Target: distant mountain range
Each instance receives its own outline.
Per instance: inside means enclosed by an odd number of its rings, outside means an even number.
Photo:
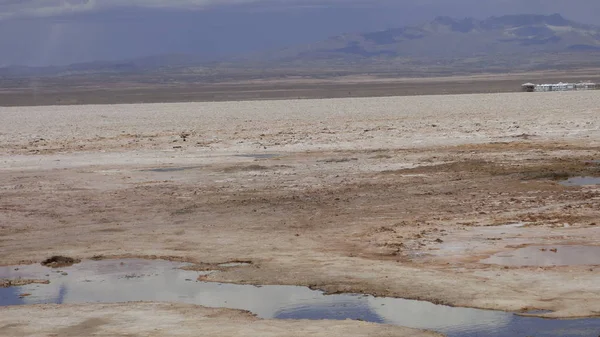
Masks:
[[[389,58],[434,58],[443,59],[465,57],[503,55],[527,55],[533,53],[577,52],[600,51],[600,27],[577,23],[566,19],[559,14],[549,15],[516,15],[493,17],[483,20],[468,18],[459,20],[448,17],[439,17],[431,22],[418,26],[405,27],[366,33],[348,34],[331,38],[308,46],[287,49],[271,55],[273,59],[316,59],[345,57],[358,58],[382,57]]]
[[[99,62],[60,67],[31,68],[27,67],[12,67],[0,69],[0,76],[69,74],[90,72],[135,73],[158,71],[168,71],[185,72],[185,68],[198,67],[206,69],[263,69],[276,73],[279,68],[289,73],[290,69],[308,69],[313,71],[343,69],[356,72],[374,70],[380,72],[401,72],[402,67],[413,69],[414,74],[436,68],[450,73],[465,72],[557,69],[568,67],[600,67],[600,27],[571,21],[558,14],[550,15],[510,15],[478,20],[472,18],[458,19],[447,17],[439,17],[430,22],[417,26],[409,26],[374,32],[345,34],[312,44],[272,51],[268,51],[210,63],[190,55],[174,55],[158,56],[120,62]]]

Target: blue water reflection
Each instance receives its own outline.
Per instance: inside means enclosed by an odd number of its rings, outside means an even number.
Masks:
[[[88,261],[60,270],[53,270],[37,265],[16,268],[0,267],[0,278],[22,278],[49,279],[51,283],[46,285],[38,284],[0,289],[0,306],[25,304],[149,301],[189,303],[210,307],[220,307],[247,310],[262,318],[291,319],[331,319],[336,320],[353,319],[437,331],[452,337],[467,337],[484,336],[489,337],[544,336],[553,337],[598,336],[600,332],[600,319],[596,318],[568,320],[553,320],[520,316],[506,312],[442,306],[426,302],[392,298],[376,298],[371,296],[344,294],[327,296],[320,292],[304,287],[282,286],[252,286],[201,282],[195,281],[201,273],[178,269],[185,264],[163,261],[128,260],[109,260],[105,261]],[[32,295],[22,298],[18,297],[24,292]]]

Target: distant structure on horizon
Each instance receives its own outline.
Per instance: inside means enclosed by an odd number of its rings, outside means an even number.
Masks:
[[[522,90],[526,92],[539,92],[562,91],[567,91],[590,90],[595,90],[600,89],[600,85],[590,82],[570,83],[566,83],[561,82],[554,84],[538,84],[528,83],[522,84]]]

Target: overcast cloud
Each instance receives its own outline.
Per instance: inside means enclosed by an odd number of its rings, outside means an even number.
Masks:
[[[448,6],[448,5],[470,11],[463,6],[488,7],[513,7],[538,8],[542,10],[552,8],[566,10],[570,12],[584,12],[588,11],[587,7],[599,1],[595,0],[573,0],[569,1],[561,0],[530,0],[526,1],[504,0],[400,0],[393,1],[387,0],[323,0],[319,1],[313,0],[0,0],[0,18],[29,17],[44,17],[77,13],[99,11],[123,7],[151,8],[156,9],[160,8],[201,10],[216,6],[226,6],[252,3],[271,4],[279,5],[286,4],[297,6],[301,5],[346,6],[357,3],[367,4],[371,6],[388,5],[407,5],[423,7]]]
[[[468,17],[484,18],[509,14],[546,14],[559,13],[573,20],[595,24],[600,24],[600,0],[353,0],[0,0],[0,66],[19,64],[26,65],[43,65],[64,64],[102,60],[120,60],[162,54],[184,53],[213,58],[267,49],[274,49],[318,41],[334,35],[350,32],[363,32],[423,23],[441,15],[459,18]]]
[[[82,12],[99,11],[122,7],[155,8],[185,9],[198,10],[204,9],[214,6],[222,6],[260,2],[265,3],[293,3],[296,5],[304,3],[314,5],[320,3],[313,0],[233,0],[0,0],[0,18],[27,17],[44,17]],[[336,0],[330,0],[329,2],[336,2]],[[338,0],[339,3],[344,1]]]

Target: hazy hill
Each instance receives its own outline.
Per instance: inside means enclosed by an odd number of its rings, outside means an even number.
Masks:
[[[471,18],[459,19],[447,17],[439,17],[430,22],[415,26],[408,26],[373,32],[345,34],[312,44],[236,57],[225,60],[209,62],[193,55],[162,55],[118,62],[101,62],[78,64],[72,66],[39,68],[17,67],[0,69],[0,76],[25,75],[39,74],[43,75],[83,73],[90,72],[139,74],[153,72],[184,73],[195,72],[210,73],[211,78],[217,78],[223,74],[229,76],[242,73],[252,77],[287,75],[297,73],[335,75],[338,71],[342,73],[371,72],[409,75],[465,73],[487,71],[510,71],[596,67],[600,66],[600,27],[571,21],[558,14],[550,15],[509,15],[479,20]]]
[[[508,55],[525,57],[532,53],[547,53],[600,51],[600,27],[582,24],[565,19],[560,15],[556,14],[551,16],[535,15],[516,15],[496,17],[480,20],[470,18],[458,19],[447,17],[439,17],[425,24],[391,29],[375,32],[348,34],[334,37],[311,45],[291,48],[273,53],[268,57],[278,60],[288,60],[300,59],[309,60],[333,58],[369,58],[374,57],[399,58],[430,58],[443,59],[463,57]]]

